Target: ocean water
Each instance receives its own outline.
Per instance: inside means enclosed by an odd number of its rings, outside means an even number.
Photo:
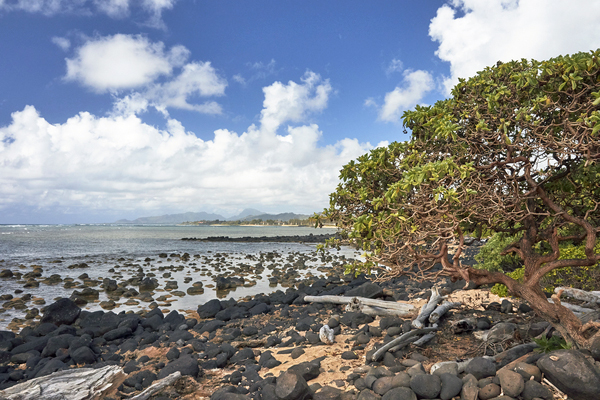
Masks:
[[[250,295],[287,289],[279,285],[268,284],[272,270],[266,267],[264,273],[246,276],[254,285],[220,293],[210,287],[216,274],[230,274],[239,265],[258,265],[261,255],[268,253],[276,255],[270,264],[281,268],[302,258],[306,263],[301,272],[304,276],[324,276],[323,269],[341,266],[325,261],[316,254],[316,244],[268,242],[250,243],[187,241],[180,239],[193,237],[200,238],[216,236],[243,237],[247,236],[268,237],[332,233],[333,229],[318,229],[306,227],[250,226],[121,225],[108,224],[104,225],[0,225],[0,270],[7,269],[24,274],[32,271],[37,265],[43,268],[42,276],[35,279],[40,282],[39,287],[23,288],[25,280],[9,279],[0,279],[0,294],[10,294],[16,298],[28,294],[49,304],[55,299],[70,296],[74,291],[83,289],[81,274],[86,274],[92,279],[101,280],[107,277],[122,282],[142,271],[159,280],[160,285],[153,297],[167,296],[170,302],[158,302],[161,309],[191,310],[213,298],[240,298]],[[177,291],[185,292],[194,282],[201,281],[204,286],[204,293],[199,295],[174,296],[163,288],[166,281],[177,281]],[[5,328],[13,318],[23,318],[28,309],[44,307],[27,302],[27,310],[0,309],[0,329]],[[79,286],[75,288],[65,288],[64,281],[50,285],[40,281],[56,273],[63,279],[70,278]],[[114,312],[147,308],[148,303],[124,305],[127,299],[122,298]],[[89,303],[82,308],[94,311],[100,309],[99,302],[109,299],[98,285],[100,296],[98,301]],[[357,257],[358,253],[350,248],[332,252],[334,261],[340,254],[348,258]],[[191,257],[188,262],[170,254],[181,255],[187,252]],[[80,263],[89,265],[85,268],[71,268]],[[160,258],[159,253],[168,253],[168,258]]]

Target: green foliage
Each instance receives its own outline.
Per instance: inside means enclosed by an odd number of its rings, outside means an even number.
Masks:
[[[569,349],[572,347],[561,337],[552,335],[549,339],[545,337],[538,339],[533,339],[536,344],[540,347],[534,350],[539,353],[547,353],[558,350],[565,349]]]
[[[519,256],[514,253],[502,254],[508,246],[516,242],[520,239],[520,235],[508,235],[503,233],[499,233],[492,236],[480,249],[479,253],[475,257],[476,262],[477,260],[476,268],[484,269],[490,271],[510,272],[522,265],[522,261]]]
[[[429,106],[417,106],[403,115],[404,128],[412,134],[409,142],[393,142],[387,147],[377,148],[344,166],[340,173],[340,184],[330,196],[330,204],[323,214],[341,228],[344,238],[365,251],[370,262],[390,267],[390,274],[412,274],[424,278],[433,265],[450,257],[465,232],[484,231],[492,235],[491,243],[483,248],[479,267],[491,272],[472,274],[482,283],[496,283],[501,281],[499,272],[508,273],[520,264],[515,254],[529,254],[522,260],[528,280],[537,261],[545,257],[558,268],[570,264],[552,259],[551,244],[558,240],[564,246],[568,237],[596,239],[596,229],[600,224],[600,162],[600,50],[590,52],[558,57],[546,61],[518,60],[489,67],[467,80],[462,80],[452,89],[452,97]],[[446,273],[460,279],[466,267],[446,264]],[[597,258],[588,247],[583,264],[596,265]],[[519,252],[509,255],[500,254],[506,245],[514,242]],[[566,251],[564,260],[582,264],[576,254]],[[586,241],[580,238],[578,246]]]
[[[501,297],[508,297],[509,295],[508,288],[504,284],[496,283],[490,290],[490,292],[497,295]],[[516,269],[513,271],[506,274],[513,279],[519,282],[523,282],[525,270],[524,266]]]

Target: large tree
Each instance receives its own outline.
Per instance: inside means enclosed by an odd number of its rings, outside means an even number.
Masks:
[[[542,61],[524,60],[497,64],[456,85],[450,98],[427,107],[417,107],[403,115],[404,126],[411,132],[411,140],[376,149],[343,167],[338,188],[330,197],[330,206],[324,215],[335,221],[348,238],[367,250],[369,261],[389,267],[387,276],[407,274],[423,279],[444,275],[481,284],[503,283],[512,294],[527,300],[532,307],[555,326],[567,341],[580,347],[589,347],[597,327],[594,323],[585,325],[556,298],[553,304],[548,301],[540,286],[541,277],[556,269],[571,266],[595,266],[600,258],[594,251],[600,227],[600,50]],[[519,256],[525,269],[523,282],[518,282],[501,272],[478,269],[462,264],[461,259],[466,234],[476,235],[482,232],[489,234],[503,232],[519,238],[504,250]],[[565,259],[560,250],[566,243],[585,247],[584,258]],[[443,269],[431,267],[440,262]]]

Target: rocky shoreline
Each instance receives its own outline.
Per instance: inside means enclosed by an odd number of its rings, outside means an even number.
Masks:
[[[326,240],[334,238],[340,238],[339,234],[326,234],[316,235],[312,234],[306,235],[280,236],[250,236],[240,237],[218,236],[213,236],[202,238],[182,238],[182,240],[187,241],[219,242],[255,243],[274,242],[285,243],[289,242],[298,243],[324,243]]]
[[[9,398],[11,388],[35,378],[53,379],[51,373],[84,367],[101,368],[112,366],[121,368],[124,376],[101,396],[106,399],[144,398],[159,399],[361,399],[393,399],[546,400],[563,398],[561,391],[573,399],[597,399],[600,392],[600,346],[590,352],[563,350],[546,354],[536,352],[532,338],[541,334],[552,335],[547,323],[538,319],[525,304],[496,301],[487,290],[463,291],[464,282],[439,281],[418,283],[401,277],[378,285],[363,275],[357,278],[331,273],[327,279],[316,279],[312,283],[236,301],[213,299],[186,313],[176,311],[166,312],[155,306],[137,312],[83,311],[71,299],[61,299],[43,309],[40,322],[17,333],[0,330],[0,382],[0,398]],[[441,293],[464,304],[445,315],[433,340],[419,347],[412,345],[388,353],[380,361],[372,361],[374,350],[410,329],[411,318],[377,317],[345,310],[342,305],[305,302],[305,296],[328,295],[357,296],[422,305],[430,295],[434,283]],[[145,389],[176,372],[181,373],[180,378],[148,397],[139,397]],[[334,330],[336,340],[330,346],[322,342],[319,333],[324,324]]]

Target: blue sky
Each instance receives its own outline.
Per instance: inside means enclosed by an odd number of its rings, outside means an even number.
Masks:
[[[445,98],[458,77],[469,77],[488,65],[520,58],[543,58],[600,48],[600,0],[559,0],[347,1],[53,0],[0,0],[0,223],[90,223],[190,211],[207,211],[233,216],[247,206],[266,211],[312,213],[328,206],[328,194],[336,188],[340,166],[377,146],[406,139],[400,117],[405,110]]]

